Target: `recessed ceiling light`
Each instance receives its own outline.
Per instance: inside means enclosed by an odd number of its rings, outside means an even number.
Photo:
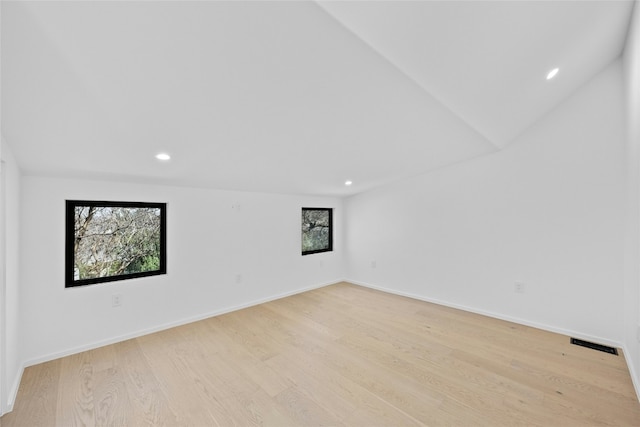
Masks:
[[[353,182],[349,180],[348,180],[346,181],[345,182],[345,186],[349,186],[353,184]]]
[[[548,73],[546,78],[549,80],[555,77],[559,71],[559,68],[554,68]]]
[[[157,159],[163,161],[167,161],[171,159],[171,157],[169,154],[165,153],[160,153],[155,156],[156,158]]]

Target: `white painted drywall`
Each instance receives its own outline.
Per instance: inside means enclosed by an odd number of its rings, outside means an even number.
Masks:
[[[621,61],[616,61],[502,151],[348,198],[345,205],[347,246],[348,279],[355,282],[554,330],[568,332],[603,342],[618,343],[622,342],[623,267],[624,175],[625,135]],[[515,281],[525,282],[525,294],[513,292]]]
[[[3,221],[5,228],[3,237],[4,259],[4,298],[0,303],[0,310],[3,310],[4,330],[4,346],[3,361],[4,365],[2,383],[3,393],[0,411],[3,413],[10,410],[20,381],[22,370],[22,362],[19,347],[19,338],[22,334],[19,328],[19,261],[18,256],[20,244],[19,228],[20,218],[20,170],[12,154],[11,149],[4,141],[0,141],[2,146],[0,150],[3,172],[4,206],[1,208],[5,216]]]
[[[630,331],[622,327],[629,314],[620,312],[627,287],[623,285],[623,246],[625,227],[625,137],[621,62],[616,62],[503,151],[349,198],[343,203],[342,199],[239,192],[28,176],[12,178],[10,200],[21,198],[20,217],[13,201],[14,246],[18,254],[17,230],[20,224],[20,300],[15,272],[15,316],[14,341],[21,335],[20,348],[14,347],[15,377],[22,366],[257,302],[348,278],[356,282],[443,303],[614,343],[622,342]],[[64,289],[64,199],[140,200],[168,202],[168,275],[68,289]],[[299,216],[301,206],[328,206],[336,208],[336,249],[332,253],[300,257]],[[124,298],[122,307],[111,308],[111,295],[118,293]],[[516,294],[512,287],[516,280],[525,281],[525,294]]]
[[[627,212],[625,224],[625,239],[624,334],[625,354],[638,395],[640,396],[640,326],[640,5],[636,0],[623,57],[627,116],[627,128],[628,132],[627,147]]]
[[[342,258],[342,201],[337,198],[310,197],[92,181],[72,180],[24,176],[22,182],[21,251],[21,280],[20,317],[24,360],[29,364],[166,327],[341,280],[344,276]],[[167,275],[64,289],[64,221],[65,199],[100,200],[132,200],[168,203]],[[330,253],[301,256],[300,218],[302,206],[335,208],[335,250]],[[114,308],[111,302],[112,294],[122,294],[122,306]],[[237,284],[237,275],[241,275],[241,282]]]

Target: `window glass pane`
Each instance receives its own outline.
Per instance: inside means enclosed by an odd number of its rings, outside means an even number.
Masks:
[[[302,208],[302,255],[321,252],[332,251],[332,209],[326,208]]]
[[[67,287],[165,273],[165,223],[164,219],[165,205],[124,202],[95,202],[67,201],[67,258]]]

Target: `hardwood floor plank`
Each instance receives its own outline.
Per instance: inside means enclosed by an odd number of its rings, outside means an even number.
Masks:
[[[159,383],[151,367],[147,362],[137,341],[132,339],[120,343],[114,344],[115,358],[117,365],[124,375],[124,381],[131,403],[132,420],[134,425],[156,426],[174,426],[178,424],[175,414],[171,411],[169,402],[162,391]]]
[[[191,357],[189,347],[182,342],[182,337],[177,328],[141,337],[136,339],[140,344],[142,351],[158,382],[161,390],[168,400],[171,410],[175,414],[177,425],[202,426],[207,425],[224,427],[233,424],[231,418],[227,416],[220,399],[211,398],[211,394],[205,384],[200,379],[200,370],[208,367],[200,367],[190,362]]]
[[[305,426],[343,426],[344,424],[338,421],[312,399],[304,393],[297,387],[292,387],[279,394],[276,398],[280,405],[286,409],[288,413],[295,421],[298,425]]]
[[[286,377],[308,396],[316,398],[325,409],[347,425],[353,425],[354,413],[359,413],[360,425],[423,425],[416,420],[389,404],[364,388],[333,370],[325,364],[309,362],[300,357],[292,357],[296,352],[292,352],[289,356],[279,355],[267,361],[269,365]]]
[[[1,417],[1,425],[5,427],[18,426],[44,427],[52,425],[52,420],[55,420],[56,407],[60,377],[60,360],[55,360],[26,368],[23,374],[17,398],[12,412]]]
[[[206,334],[214,333],[216,338],[209,341],[210,347],[209,352],[215,351],[223,357],[230,363],[236,366],[245,377],[249,378],[265,391],[268,395],[272,397],[289,388],[292,384],[284,377],[275,372],[263,361],[253,355],[247,348],[236,346],[233,340],[217,322],[209,321],[199,322],[200,328],[196,325],[191,329],[199,333]]]
[[[640,407],[624,358],[568,344],[569,337],[362,287],[341,283],[27,368],[12,412],[2,417],[2,427],[63,426],[311,426],[315,425],[356,426],[604,426],[640,426]]]
[[[60,378],[57,406],[57,413],[61,425],[81,425],[85,426],[104,425],[126,425],[130,406],[129,398],[120,373],[115,366],[114,357],[114,349],[111,345],[97,349],[77,354],[61,359]]]

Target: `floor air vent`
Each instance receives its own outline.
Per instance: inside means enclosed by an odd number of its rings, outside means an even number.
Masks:
[[[571,344],[573,344],[604,352],[616,355],[618,355],[618,352],[616,348],[603,345],[582,340],[574,338],[571,338]]]

